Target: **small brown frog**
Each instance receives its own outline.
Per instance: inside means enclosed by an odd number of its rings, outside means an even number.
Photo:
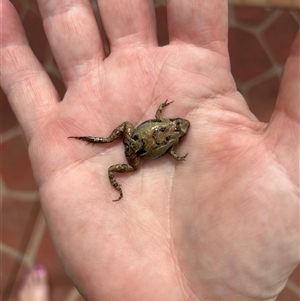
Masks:
[[[120,185],[116,180],[114,173],[117,172],[122,173],[135,171],[139,168],[140,162],[140,157],[151,158],[157,158],[168,152],[176,161],[184,161],[187,155],[179,156],[174,152],[174,146],[179,143],[180,138],[187,134],[191,123],[187,120],[180,118],[168,119],[161,116],[163,108],[172,103],[167,100],[159,106],[156,112],[155,119],[148,120],[139,125],[135,128],[130,122],[124,122],[117,127],[110,135],[108,138],[87,136],[77,137],[72,136],[67,138],[73,138],[85,141],[89,143],[110,143],[123,135],[123,141],[125,148],[125,154],[129,164],[116,164],[109,167],[108,172],[109,180],[114,188],[119,191],[120,195],[118,199],[112,201],[118,201],[124,196]]]

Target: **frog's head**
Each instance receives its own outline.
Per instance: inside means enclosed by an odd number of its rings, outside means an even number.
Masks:
[[[175,132],[179,134],[179,137],[186,135],[190,127],[190,122],[188,120],[180,118],[175,118],[177,119],[172,119],[173,123],[175,124],[174,131]]]

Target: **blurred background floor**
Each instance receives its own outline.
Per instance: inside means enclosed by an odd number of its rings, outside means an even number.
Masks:
[[[45,265],[49,272],[52,292],[54,301],[83,301],[64,272],[55,252],[40,209],[39,198],[36,185],[34,180],[27,152],[27,145],[19,125],[7,101],[6,97],[1,90],[1,158],[1,179],[0,177],[2,203],[1,238],[1,257],[2,261],[1,274],[2,289],[0,299],[4,301],[14,301],[16,292],[27,269],[37,263]],[[268,122],[273,111],[279,86],[279,79],[292,42],[299,27],[300,10],[288,8],[230,5],[229,49],[233,74],[239,90],[245,97],[253,113],[262,121]],[[22,20],[30,43],[36,55],[46,69],[60,94],[64,96],[65,88],[54,61],[44,33],[42,23],[35,0],[12,0]],[[292,275],[284,290],[279,296],[278,301],[299,301],[299,275],[300,271],[299,266]],[[163,1],[157,1],[156,13],[158,26],[158,35],[160,46],[168,43],[166,11]],[[242,0],[234,0],[231,2],[242,3]]]

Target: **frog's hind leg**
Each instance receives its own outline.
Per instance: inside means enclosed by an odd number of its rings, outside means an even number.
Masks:
[[[116,180],[114,173],[117,172],[119,173],[132,172],[138,169],[136,168],[135,168],[128,164],[117,164],[110,166],[108,170],[108,174],[111,185],[117,190],[119,191],[120,195],[118,199],[112,201],[118,201],[123,197],[123,193],[121,187],[121,186]]]
[[[117,139],[121,136],[124,135],[124,137],[131,137],[134,130],[134,128],[132,124],[128,122],[124,122],[121,124],[115,129],[113,131],[110,135],[109,137],[105,138],[101,137],[85,136],[72,136],[67,138],[72,138],[84,141],[95,144],[96,143],[110,143]]]
[[[180,161],[185,161],[185,157],[186,158],[188,154],[183,155],[185,156],[180,156],[175,153],[174,148],[174,144],[168,152],[169,152],[169,153],[175,160]]]
[[[155,117],[157,120],[161,120],[162,118],[162,110],[167,106],[172,103],[173,103],[173,101],[169,102],[168,103],[168,98],[166,101],[159,106],[156,112]]]
[[[96,143],[108,143],[102,140],[107,139],[107,138],[98,137],[88,136],[71,136],[67,138],[73,138],[79,140],[86,141],[86,142],[95,144]]]

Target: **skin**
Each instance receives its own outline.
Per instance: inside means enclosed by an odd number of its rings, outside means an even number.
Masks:
[[[8,0],[1,0],[1,85],[11,104],[28,140],[33,169],[40,189],[41,201],[48,226],[57,250],[67,272],[86,300],[172,300],[231,301],[274,300],[299,262],[299,33],[285,66],[275,110],[269,124],[259,122],[249,110],[244,99],[237,91],[231,74],[227,46],[227,4],[225,0],[202,1],[184,0],[169,0],[167,5],[170,46],[157,47],[152,2],[147,0],[116,1],[111,6],[111,0],[98,1],[99,9],[110,45],[111,53],[106,59],[96,22],[87,0],[38,0],[46,33],[67,88],[67,92],[62,102],[47,75],[30,50],[17,14]],[[177,163],[167,156],[153,161],[145,159],[143,168],[131,175],[119,176],[126,189],[126,202],[111,202],[111,188],[106,174],[107,164],[124,161],[120,144],[89,147],[67,138],[85,132],[96,136],[99,131],[107,138],[114,125],[129,119],[134,125],[150,118],[162,99],[176,99],[176,105],[168,107],[169,116],[179,116],[191,121],[191,129],[180,146],[180,151],[190,153],[186,164]]]

